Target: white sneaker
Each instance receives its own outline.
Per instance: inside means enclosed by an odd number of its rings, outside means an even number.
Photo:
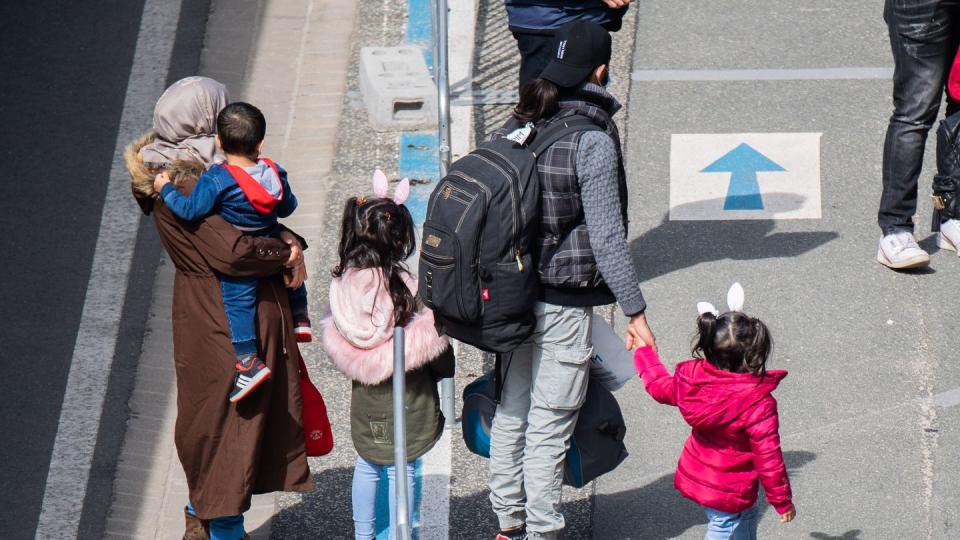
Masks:
[[[929,255],[918,245],[910,232],[904,231],[887,235],[880,239],[877,259],[881,264],[894,269],[905,269],[922,267],[929,265]]]
[[[937,239],[937,246],[942,249],[956,252],[960,255],[960,230],[960,220],[952,219],[941,224]]]

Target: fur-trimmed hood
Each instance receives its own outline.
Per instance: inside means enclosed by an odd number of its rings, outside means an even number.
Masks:
[[[369,385],[382,383],[393,375],[393,304],[385,288],[382,272],[377,269],[349,269],[340,277],[331,281],[329,313],[319,322],[322,345],[337,369],[353,380]],[[437,335],[432,311],[423,308],[405,327],[405,367],[407,372],[423,367],[442,353],[448,345],[448,338]],[[408,274],[404,279],[412,293],[416,294],[416,279]]]
[[[166,171],[175,185],[179,185],[184,182],[196,180],[205,170],[204,163],[197,161],[177,161],[163,169],[149,167],[144,163],[140,151],[143,147],[155,140],[156,136],[154,132],[150,130],[125,148],[124,156],[128,172],[131,177],[131,186],[133,194],[144,213],[149,215],[158,196],[153,186],[155,176],[162,170]]]

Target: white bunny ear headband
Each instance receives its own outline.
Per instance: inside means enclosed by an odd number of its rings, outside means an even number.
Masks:
[[[379,198],[386,198],[388,195],[388,180],[385,174],[379,168],[374,171],[372,181],[374,194]],[[399,183],[394,191],[392,199],[396,204],[401,205],[408,199],[410,191],[410,184],[409,179],[405,177]],[[358,204],[364,204],[366,201],[366,197],[357,197]]]
[[[736,281],[730,288],[727,294],[727,302],[729,311],[733,311],[742,312],[744,301],[744,288]],[[699,315],[707,313],[711,313],[715,316],[719,316],[719,311],[710,302],[698,302],[697,307]]]

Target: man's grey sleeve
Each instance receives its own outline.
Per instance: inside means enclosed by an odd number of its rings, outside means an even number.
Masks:
[[[618,155],[612,139],[605,133],[598,131],[588,131],[581,136],[576,158],[577,177],[580,183],[582,201],[591,247],[600,272],[604,280],[615,296],[624,314],[630,316],[644,311],[646,307],[627,242],[620,205],[618,183]]]

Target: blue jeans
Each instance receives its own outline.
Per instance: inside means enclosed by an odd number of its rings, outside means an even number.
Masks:
[[[723,512],[710,508],[704,507],[708,518],[707,529],[704,540],[757,540],[758,512],[756,506],[739,513],[731,513]]]
[[[386,468],[389,486],[389,520],[390,524],[389,535],[390,540],[395,539],[396,523],[396,511],[395,466],[380,465],[371,463],[358,455],[353,479],[352,494],[353,516],[355,527],[355,540],[369,540],[376,537],[376,497],[381,471]],[[415,462],[411,462],[406,465],[407,473],[408,503],[408,521],[412,528],[413,513]]]
[[[246,533],[244,526],[244,519],[242,515],[228,516],[215,518],[208,520],[210,540],[239,540],[243,538]],[[187,508],[190,513],[195,516],[196,514],[191,503],[188,501]]]
[[[256,311],[256,291],[258,283],[258,278],[241,278],[219,275],[223,302],[231,335],[231,340],[237,357],[257,354],[256,329],[255,325]],[[295,321],[305,320],[307,316],[307,293],[305,285],[289,291],[290,302]]]

